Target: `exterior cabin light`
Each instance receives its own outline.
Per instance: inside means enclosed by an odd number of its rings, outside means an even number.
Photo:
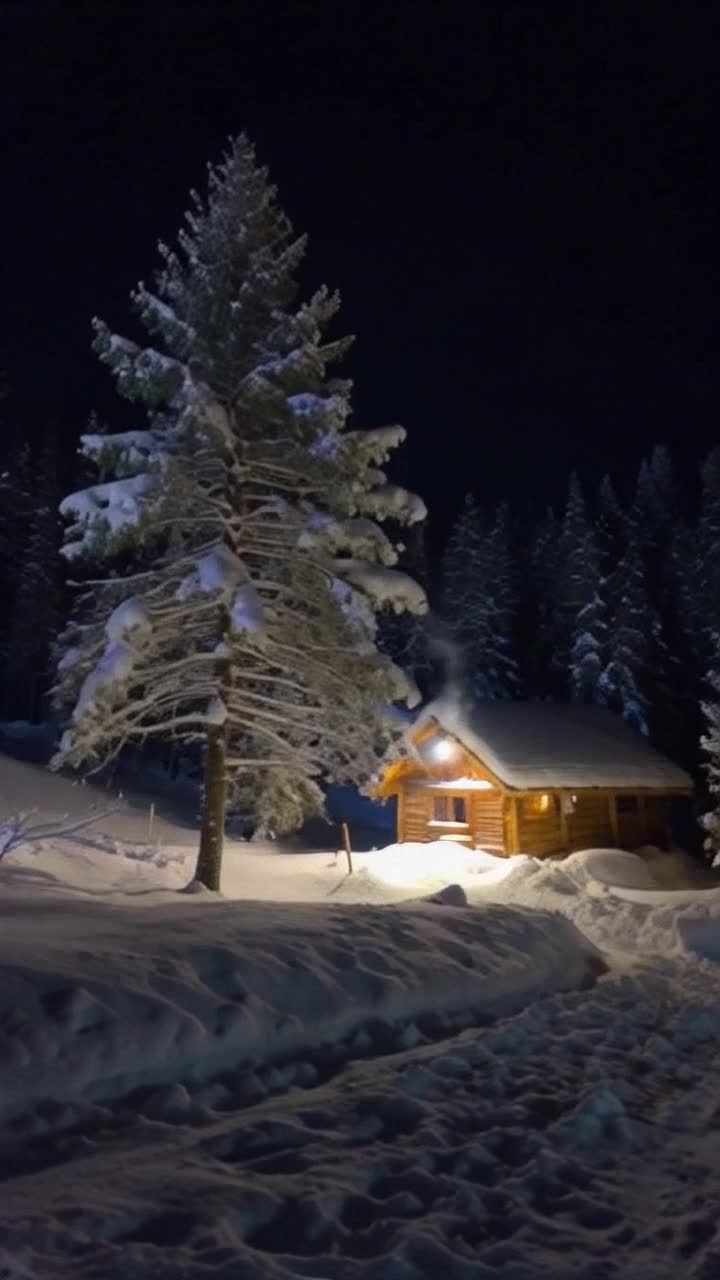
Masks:
[[[545,812],[549,809],[550,801],[550,796],[546,793],[542,793],[539,799],[539,807],[541,812]]]
[[[451,740],[443,738],[436,743],[433,748],[433,754],[436,759],[442,761],[448,760],[455,754],[455,747]]]

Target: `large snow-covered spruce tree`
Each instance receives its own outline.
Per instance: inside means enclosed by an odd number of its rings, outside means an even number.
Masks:
[[[411,691],[399,671],[375,644],[376,613],[384,605],[423,612],[425,597],[411,578],[395,569],[397,550],[380,526],[384,518],[410,524],[426,514],[420,500],[387,480],[382,464],[405,435],[401,428],[349,431],[350,383],[329,375],[350,344],[325,338],[339,304],[324,288],[301,303],[296,276],[304,253],[248,140],[241,136],[210,174],[207,196],[195,195],[174,249],[161,246],[162,265],[153,289],[140,285],[131,297],[148,345],[115,336],[96,320],[95,349],[112,371],[121,394],[147,410],[146,429],[84,436],[81,449],[99,468],[98,484],[65,498],[61,509],[71,521],[64,552],[70,560],[103,565],[102,576],[89,574],[64,640],[57,697],[73,711],[57,761],[76,765],[106,759],[127,743],[174,736],[205,743],[205,795],[197,879],[218,889],[228,787],[248,793],[266,825],[287,830],[321,802],[319,779],[368,781],[393,733],[383,707]]]

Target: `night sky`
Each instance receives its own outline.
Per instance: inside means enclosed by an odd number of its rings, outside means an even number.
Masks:
[[[400,478],[422,491],[442,526],[469,487],[481,496],[558,500],[574,465],[591,481],[609,468],[627,488],[643,451],[659,439],[670,445],[686,471],[717,437],[720,403],[717,345],[718,130],[720,123],[720,6],[715,4],[547,3],[309,3],[95,3],[4,0],[0,10],[2,146],[0,361],[24,402],[61,418],[70,451],[93,406],[120,422],[112,385],[89,350],[89,320],[96,313],[127,332],[127,293],[156,267],[155,241],[172,236],[207,160],[219,157],[226,136],[246,128],[269,165],[294,225],[311,236],[307,283],[339,286],[344,297],[343,328],[359,336],[348,370],[355,376],[358,425],[403,421],[410,431]]]

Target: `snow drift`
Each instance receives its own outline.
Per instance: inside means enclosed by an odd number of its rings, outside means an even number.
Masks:
[[[603,966],[598,951],[563,917],[516,907],[463,908],[432,903],[382,907],[219,902],[204,896],[138,909],[89,900],[13,900],[2,908],[0,923],[0,1117],[20,1137],[25,1130],[19,1115],[49,1099],[57,1103],[95,1102],[124,1096],[134,1090],[181,1083],[191,1088],[213,1076],[232,1075],[235,1094],[263,1095],[259,1074],[273,1064],[300,1064],[313,1077],[329,1063],[365,1052],[410,1047],[424,1038],[519,1008],[536,994],[578,988]],[[37,912],[42,911],[42,946],[38,945]],[[61,1123],[72,1123],[72,1112],[66,1112]],[[26,928],[31,913],[36,927]]]

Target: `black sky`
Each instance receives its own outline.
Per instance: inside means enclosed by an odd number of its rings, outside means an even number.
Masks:
[[[295,226],[310,234],[309,282],[339,285],[344,297],[344,327],[359,336],[352,360],[358,418],[364,426],[400,419],[410,430],[402,477],[420,489],[442,518],[468,487],[482,495],[558,499],[572,465],[591,478],[610,468],[627,486],[641,454],[657,439],[670,444],[687,467],[717,438],[720,403],[716,319],[720,101],[720,6],[694,4],[570,3],[316,2],[89,3],[4,0],[0,8],[2,143],[0,362],[23,397],[67,423],[68,448],[92,407],[113,404],[109,383],[89,350],[89,318],[97,312],[122,331],[127,325],[127,291],[153,271],[157,238],[171,238],[208,159],[218,157],[227,135],[246,128],[271,169]]]

